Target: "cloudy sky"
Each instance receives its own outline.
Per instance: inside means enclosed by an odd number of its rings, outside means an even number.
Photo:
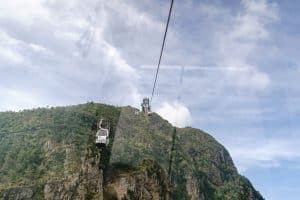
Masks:
[[[271,200],[296,199],[300,194],[300,127],[299,122],[300,107],[299,24],[300,2],[289,0],[284,1],[266,0],[192,0],[180,1],[175,0],[163,61],[152,106],[154,110],[178,126],[190,125],[208,131],[229,150],[240,172],[250,178],[254,185],[266,198]],[[142,98],[151,94],[153,81],[169,5],[169,0],[151,0],[147,1],[129,0],[85,0],[13,0],[0,2],[0,111],[19,110],[32,107],[76,104],[91,101],[102,102],[117,105],[130,105],[139,107]]]

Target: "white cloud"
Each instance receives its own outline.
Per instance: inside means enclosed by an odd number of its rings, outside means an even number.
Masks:
[[[156,112],[164,118],[168,120],[172,125],[180,127],[190,126],[192,122],[192,117],[190,112],[188,108],[184,105],[180,103],[176,102],[171,103],[165,102],[159,106],[155,111]]]
[[[277,21],[279,18],[277,11],[277,4],[273,3],[270,3],[266,0],[243,0],[242,3],[245,9],[245,13],[239,14],[235,20],[236,25],[234,27],[230,36],[235,39],[238,39],[247,41],[251,41],[265,39],[269,39],[269,31],[267,30],[267,26]]]
[[[221,65],[239,67],[249,69],[242,71],[227,71],[227,75],[232,79],[232,81],[237,87],[258,90],[266,89],[271,84],[271,80],[268,74],[261,69],[262,67],[250,61],[252,56],[256,56],[258,48],[264,40],[270,40],[271,38],[268,27],[279,19],[279,16],[277,10],[277,5],[274,3],[269,3],[265,0],[242,0],[243,10],[233,17],[232,22],[229,26],[229,28],[224,30],[217,34],[219,45]]]
[[[19,64],[23,63],[24,59],[24,58],[21,54],[17,52],[18,45],[21,44],[17,40],[11,37],[4,32],[0,30],[0,41],[1,39],[0,48],[0,57],[2,64],[8,62],[8,63]],[[5,67],[7,67],[6,65]]]
[[[47,10],[43,5],[41,0],[16,0],[12,1],[2,1],[0,5],[0,11],[1,9],[0,18],[10,18],[29,26],[30,25],[36,20],[39,20],[48,18],[48,14]]]
[[[271,80],[268,74],[259,70],[256,66],[252,65],[250,65],[244,61],[242,60],[238,60],[241,58],[237,58],[233,60],[225,60],[224,63],[228,66],[234,66],[246,69],[244,70],[229,70],[225,72],[225,77],[226,75],[229,80],[231,80],[231,86],[232,86],[238,89],[245,89],[261,91],[269,87],[271,83]]]
[[[37,98],[32,94],[17,90],[12,89],[0,88],[1,100],[0,110],[9,111],[7,110],[13,111],[17,111],[29,108],[33,108],[36,107],[37,103]]]
[[[259,134],[251,133],[253,134],[243,137],[237,137],[233,138],[229,141],[225,142],[235,163],[240,171],[243,172],[253,168],[276,168],[281,166],[283,161],[295,161],[299,160],[300,156],[300,141],[296,136],[290,135],[288,137],[284,136],[276,136],[269,138]],[[285,133],[286,135],[290,133]]]
[[[22,64],[24,60],[23,56],[21,55],[17,52],[13,50],[6,48],[0,47],[0,61],[3,63],[11,63]],[[7,67],[6,65],[5,67]]]
[[[36,44],[29,44],[29,45],[34,51],[39,52],[44,52],[48,50],[46,49],[40,45]]]
[[[151,29],[158,30],[163,29],[164,25],[162,22],[154,20],[153,16],[152,16],[147,13],[140,10],[139,10],[133,6],[123,1],[115,0],[111,0],[106,6],[114,11],[119,17],[123,19],[123,22],[127,24],[129,26],[140,29]]]
[[[69,105],[89,101],[100,101],[120,105],[133,105],[138,106],[141,97],[137,88],[138,75],[135,70],[123,56],[121,51],[109,39],[112,34],[105,34],[112,31],[107,25],[111,19],[116,23],[121,23],[111,16],[111,10],[103,9],[111,3],[104,1],[94,2],[96,1],[85,2],[73,0],[66,3],[54,0],[46,2],[37,0],[27,0],[23,1],[1,2],[0,6],[5,12],[0,13],[0,35],[1,41],[0,46],[1,74],[9,75],[1,78],[1,85],[15,91],[21,91],[25,94],[31,94],[34,86],[34,93],[38,93],[33,101],[29,102],[24,98],[19,98],[19,102],[11,101],[18,109],[23,100],[24,106],[30,105],[40,106],[46,104],[53,105],[63,105],[59,101]],[[85,32],[91,32],[87,40],[91,44],[87,47],[76,45]],[[78,48],[87,48],[87,57],[79,55]],[[9,105],[1,99],[2,106],[0,109],[5,110],[4,104],[13,109],[13,105]],[[129,11],[114,7],[123,15]],[[14,99],[13,95],[7,95],[3,89],[0,94]],[[19,70],[6,71],[8,66]],[[98,5],[100,10],[94,10]],[[17,77],[13,74],[23,74]],[[12,22],[15,26],[9,26]],[[139,10],[135,10],[136,15]]]

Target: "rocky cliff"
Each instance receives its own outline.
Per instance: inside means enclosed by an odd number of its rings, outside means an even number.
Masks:
[[[144,160],[142,164],[135,168],[120,163],[116,163],[110,167],[110,168],[106,173],[107,177],[104,189],[104,199],[143,199],[147,200],[156,199],[160,199],[165,200],[170,199],[171,190],[171,186],[166,176],[163,168],[156,162],[152,160]]]
[[[227,150],[212,137],[200,130],[191,128],[175,128],[155,113],[148,117],[136,109],[129,107],[122,108],[92,103],[81,105],[55,108],[27,110],[20,112],[6,112],[0,113],[0,199],[120,199],[185,199],[198,200],[217,199],[258,200],[263,199],[246,178],[239,175]],[[104,118],[104,126],[111,128],[110,143],[106,149],[98,149],[94,143],[97,122],[100,118]]]

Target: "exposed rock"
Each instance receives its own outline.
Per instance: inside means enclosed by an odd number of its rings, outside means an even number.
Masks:
[[[199,181],[197,180],[192,177],[188,177],[187,179],[186,186],[187,193],[190,195],[191,199],[192,200],[205,200],[205,198],[203,194],[201,193],[199,185],[201,184],[197,182]]]
[[[110,172],[113,177],[109,177],[110,180],[106,183],[104,191],[104,199],[107,200],[113,199],[120,200],[166,200],[170,199],[170,195],[171,189],[168,181],[164,171],[155,161],[145,160],[142,165],[135,169],[125,170]]]
[[[33,195],[33,192],[31,188],[23,187],[16,187],[18,188],[13,188],[6,190],[3,194],[2,200],[31,200]]]
[[[65,177],[64,181],[55,181],[46,183],[44,189],[44,198],[47,200],[62,200],[60,199],[69,200],[79,200],[88,199],[103,200],[103,189],[102,182],[103,180],[102,175],[102,170],[99,169],[99,157],[95,157],[97,158],[83,159],[80,172],[79,173],[71,174]]]

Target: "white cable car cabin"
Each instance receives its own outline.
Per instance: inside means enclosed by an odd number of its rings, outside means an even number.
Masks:
[[[101,119],[99,123],[99,127],[98,127],[99,129],[96,134],[96,145],[99,147],[106,147],[109,143],[109,130],[101,127],[103,119]]]

